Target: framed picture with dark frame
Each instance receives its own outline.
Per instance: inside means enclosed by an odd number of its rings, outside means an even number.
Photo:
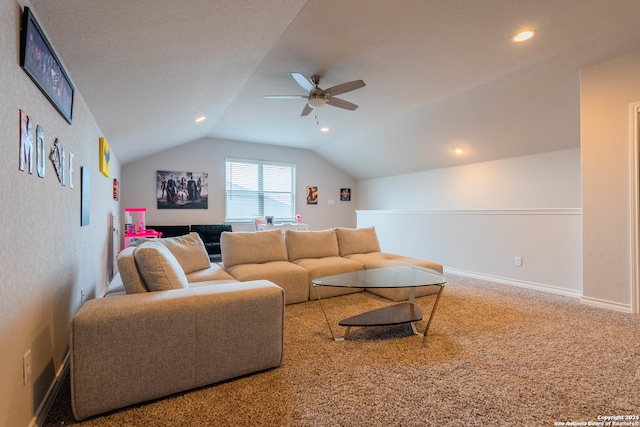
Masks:
[[[20,65],[38,87],[70,125],[72,121],[74,88],[55,53],[29,7],[25,7],[22,19],[21,30],[21,42]]]

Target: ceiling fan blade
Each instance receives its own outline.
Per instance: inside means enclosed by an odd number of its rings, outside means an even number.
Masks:
[[[366,86],[365,82],[362,79],[353,81],[337,85],[330,88],[324,90],[325,93],[332,95],[337,95],[352,91]]]
[[[352,111],[357,109],[358,105],[352,103],[339,98],[331,97],[327,97],[327,104],[336,107],[345,109],[350,110]]]
[[[300,86],[308,92],[312,91],[315,87],[315,85],[308,79],[303,75],[299,73],[295,72],[290,73],[292,76]]]
[[[308,105],[310,104],[305,104],[305,105],[301,113],[301,116],[305,116],[309,115],[312,110],[314,110]]]
[[[308,95],[265,95],[264,98],[267,99],[299,99],[303,98],[304,99],[308,98]]]

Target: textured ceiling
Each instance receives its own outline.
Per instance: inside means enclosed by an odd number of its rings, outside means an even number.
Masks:
[[[124,164],[165,149],[206,137],[289,146],[313,150],[358,180],[556,150],[579,147],[579,68],[640,48],[640,2],[636,0],[419,0],[223,0],[108,0],[30,0],[36,16],[119,160]],[[365,80],[366,87],[339,96],[360,106],[355,112],[326,106],[300,118],[304,99],[266,100],[262,95],[305,93],[290,76],[291,71],[322,75],[321,88],[357,79]],[[536,29],[536,37],[525,44],[515,44],[510,37],[524,27]],[[468,149],[462,157],[452,156],[451,148],[458,144]],[[320,133],[319,125],[331,127],[330,133]],[[208,118],[200,124],[193,121],[201,114]]]

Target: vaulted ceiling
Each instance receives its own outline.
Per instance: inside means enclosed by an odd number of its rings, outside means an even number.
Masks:
[[[122,164],[204,137],[288,146],[313,150],[358,180],[575,147],[579,146],[579,68],[640,48],[640,0],[143,0],[31,0],[31,7],[72,80]],[[264,99],[264,95],[305,95],[290,72],[321,76],[320,87],[324,88],[362,78],[367,86],[338,96],[360,107],[354,111],[325,106],[301,118],[305,99]],[[532,40],[517,44],[511,38],[524,28],[537,32]],[[454,145],[466,148],[462,156],[452,154]],[[207,120],[195,122],[202,115]]]

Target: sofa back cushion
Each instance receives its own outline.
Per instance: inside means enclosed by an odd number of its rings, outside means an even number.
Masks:
[[[187,288],[189,287],[187,278],[182,268],[175,257],[164,244],[160,243],[156,238],[142,243],[137,246],[134,251],[134,255],[138,270],[143,279],[147,289],[150,291],[159,291],[172,289]]]
[[[203,242],[197,232],[190,232],[189,234],[181,236],[157,239],[161,243],[173,254],[184,271],[185,275],[198,270],[206,269],[210,267],[210,262],[209,257]]]
[[[339,228],[341,227],[335,229],[339,247],[340,256],[345,256],[358,253],[380,252],[380,247],[376,232],[374,227],[351,229],[353,228]]]
[[[339,251],[337,237],[334,229],[318,231],[307,231],[285,230],[285,243],[289,261],[293,261],[298,259],[311,258],[320,258],[339,255]]]
[[[117,265],[125,290],[127,294],[140,293],[144,293],[148,292],[143,280],[139,273],[134,256],[135,246],[129,246],[121,251],[117,256]]]
[[[279,230],[270,230],[272,231],[250,232],[222,232],[220,241],[221,245],[222,262],[226,268],[241,264],[258,264],[273,261],[287,261],[287,253],[282,232]]]

